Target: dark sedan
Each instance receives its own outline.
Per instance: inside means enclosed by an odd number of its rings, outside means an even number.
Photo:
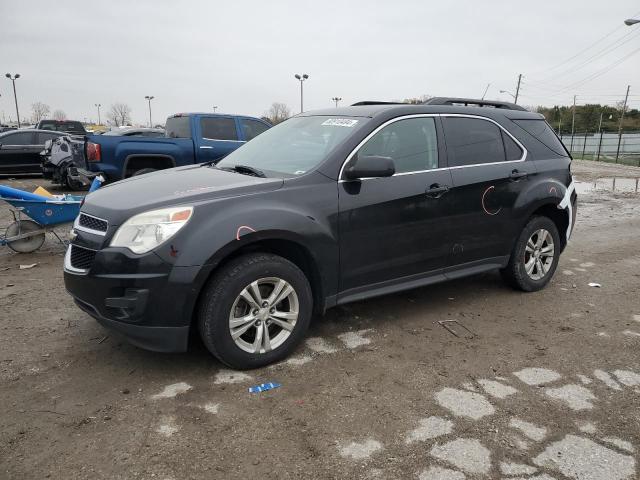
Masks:
[[[37,173],[41,173],[41,160],[40,153],[44,148],[45,142],[65,135],[65,133],[52,131],[31,129],[23,129],[0,133],[0,174]]]

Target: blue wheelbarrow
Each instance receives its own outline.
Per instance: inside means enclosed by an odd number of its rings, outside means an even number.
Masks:
[[[84,196],[68,194],[50,197],[32,193],[6,186],[0,185],[0,198],[15,208],[11,210],[14,221],[7,227],[4,236],[0,237],[0,245],[6,245],[13,250],[19,253],[28,253],[38,250],[43,244],[45,240],[45,234],[50,231],[63,245],[67,242],[59,237],[54,228],[61,225],[74,222],[79,213]],[[89,190],[92,191],[99,187],[102,182],[97,177]],[[25,220],[24,216],[30,218]]]

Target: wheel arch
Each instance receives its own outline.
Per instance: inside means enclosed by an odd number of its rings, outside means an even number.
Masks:
[[[288,260],[302,270],[310,284],[314,302],[313,314],[321,314],[325,311],[324,288],[320,269],[316,260],[308,248],[303,243],[290,238],[275,237],[269,237],[257,238],[243,242],[234,242],[223,249],[219,254],[215,256],[199,286],[199,290],[192,310],[191,325],[193,326],[197,320],[198,308],[203,297],[205,289],[210,280],[226,265],[231,261],[243,255],[251,253],[269,253],[280,256]]]
[[[126,157],[123,164],[122,178],[126,178],[131,175],[128,174],[129,170],[133,169],[129,166],[132,164],[137,164],[136,170],[147,168],[151,168],[164,169],[176,167],[176,162],[173,156],[165,154],[155,154],[139,153],[137,154],[131,154]],[[159,164],[162,168],[157,168]]]

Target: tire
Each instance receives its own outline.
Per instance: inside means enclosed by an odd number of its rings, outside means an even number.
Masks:
[[[261,367],[280,360],[288,356],[304,337],[312,316],[313,298],[308,279],[295,264],[279,256],[266,253],[254,253],[241,256],[231,261],[213,276],[205,286],[198,312],[199,331],[207,349],[223,363],[235,369],[249,369]],[[250,293],[252,284],[256,285],[263,301],[268,300],[276,285],[282,287],[281,280],[293,289],[291,294],[286,286],[280,292],[287,295],[280,301],[276,295],[276,302],[256,309],[255,294]],[[267,329],[268,344],[273,349],[266,348],[267,341],[263,335],[258,343],[258,337]],[[236,340],[232,336],[231,327],[232,318],[235,324]],[[284,315],[293,316],[297,310],[297,319],[284,320]],[[248,294],[254,306],[242,294]],[[289,329],[279,326],[286,323]]]
[[[84,186],[81,182],[71,179],[69,175],[67,170],[65,173],[64,178],[65,184],[68,189],[74,191],[83,190]]]
[[[516,289],[528,292],[538,291],[545,287],[551,279],[557,267],[561,248],[560,237],[555,223],[547,217],[541,216],[535,216],[530,219],[520,234],[512,251],[508,265],[500,271],[506,283]],[[538,256],[536,262],[536,251]],[[537,243],[542,239],[541,244]]]
[[[136,171],[130,176],[137,176],[146,174],[151,173],[157,171],[157,169],[151,168],[145,168]]]
[[[41,232],[32,236],[12,241],[8,241],[7,244],[11,249],[18,253],[29,253],[38,250],[43,244],[45,240],[45,233]],[[14,222],[7,228],[5,233],[6,239],[20,234],[34,232],[42,229],[42,227],[35,222],[30,220],[21,220],[20,223]]]

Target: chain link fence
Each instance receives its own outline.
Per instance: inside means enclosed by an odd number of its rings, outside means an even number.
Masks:
[[[566,147],[571,153],[574,158],[609,162],[636,166],[640,166],[640,132],[636,133],[624,133],[620,139],[618,132],[581,132],[583,133],[563,134],[560,137]]]

